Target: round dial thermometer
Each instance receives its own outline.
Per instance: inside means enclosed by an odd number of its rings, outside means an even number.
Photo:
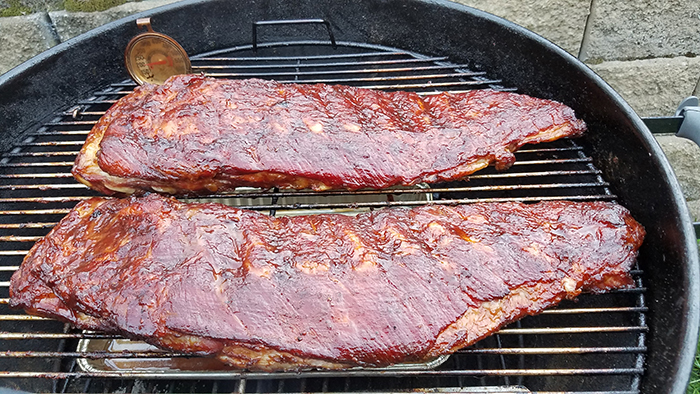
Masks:
[[[174,75],[191,73],[191,63],[185,51],[175,40],[168,36],[154,31],[151,26],[150,18],[142,18],[137,20],[137,26],[148,30],[136,36],[128,43],[125,53],[125,64],[130,75],[139,84],[149,83],[154,84],[162,84],[170,77]]]

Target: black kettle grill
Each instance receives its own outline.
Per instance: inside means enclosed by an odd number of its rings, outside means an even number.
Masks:
[[[680,188],[667,161],[645,124],[610,87],[574,57],[533,33],[487,13],[440,0],[283,1],[279,0],[197,1],[175,3],[105,25],[55,47],[0,76],[0,262],[0,364],[0,386],[29,391],[101,392],[403,392],[407,391],[489,393],[569,392],[576,393],[684,393],[690,373],[698,334],[698,254],[695,235]],[[423,94],[486,88],[512,91],[564,102],[588,123],[589,130],[583,138],[525,147],[516,154],[517,164],[504,173],[488,168],[462,182],[434,185],[429,189],[316,193],[307,191],[247,190],[211,198],[273,214],[344,209],[374,209],[430,203],[468,203],[476,201],[535,201],[554,199],[618,201],[648,230],[634,273],[636,288],[597,296],[588,295],[502,329],[498,333],[435,364],[379,370],[311,371],[296,373],[264,373],[230,370],[209,365],[206,360],[159,352],[105,333],[82,332],[60,322],[28,316],[7,306],[7,282],[29,248],[79,201],[96,194],[71,179],[70,167],[89,130],[105,110],[134,87],[123,65],[124,47],[138,31],[135,19],[150,16],[154,28],[175,38],[192,57],[193,72],[228,78],[264,78],[290,82],[345,84],[388,90],[411,90]]]

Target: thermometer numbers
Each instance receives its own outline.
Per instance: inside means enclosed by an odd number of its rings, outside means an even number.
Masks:
[[[150,80],[154,78],[154,76],[147,64],[148,62],[146,58],[142,55],[141,56],[140,54],[135,56],[136,65],[145,78],[146,80]]]

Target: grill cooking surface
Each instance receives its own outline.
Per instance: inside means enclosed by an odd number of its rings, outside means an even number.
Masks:
[[[495,386],[487,392],[511,392],[550,391],[636,393],[643,370],[646,332],[644,290],[639,269],[634,272],[638,288],[595,296],[581,295],[576,303],[567,301],[537,317],[530,317],[501,330],[497,334],[430,365],[407,366],[378,370],[354,370],[341,372],[255,373],[228,370],[201,359],[163,352],[111,335],[79,331],[56,321],[29,316],[7,307],[9,278],[33,243],[47,233],[78,201],[97,194],[73,180],[69,170],[89,130],[109,106],[132,90],[133,82],[114,83],[86,98],[77,98],[73,106],[56,113],[55,117],[38,126],[29,138],[1,156],[0,165],[0,292],[0,344],[0,376],[5,378],[0,385],[35,391],[93,392],[107,390],[190,392],[398,391],[441,388],[447,391],[476,392],[476,387]],[[207,199],[278,215],[335,211],[350,212],[394,206],[412,206],[430,202],[440,204],[467,203],[479,201],[612,200],[616,198],[584,149],[571,139],[525,147],[516,153],[517,162],[510,170],[501,173],[489,168],[470,177],[470,181],[378,191],[324,192],[241,189],[238,193],[212,196]],[[463,91],[476,88],[516,90],[487,75],[439,57],[430,57],[382,47],[340,42],[335,50],[325,42],[304,41],[259,45],[255,53],[250,45],[193,57],[193,72],[228,78],[267,78],[286,82],[343,84],[388,90],[411,90],[425,95],[443,91]]]

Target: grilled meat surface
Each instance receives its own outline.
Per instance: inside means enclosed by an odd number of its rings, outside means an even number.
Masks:
[[[421,97],[411,92],[383,92],[347,86],[283,84],[261,80],[223,80],[190,75],[172,77],[163,86],[148,85],[140,87],[113,105],[94,127],[76,160],[73,172],[76,179],[105,194],[129,194],[153,191],[175,194],[205,194],[224,191],[243,186],[325,190],[334,189],[386,188],[390,186],[456,180],[494,163],[498,169],[505,169],[515,161],[513,152],[524,144],[550,141],[563,137],[580,135],[585,129],[584,122],[576,118],[572,109],[560,103],[507,92],[478,90],[457,94],[443,93]]]
[[[93,198],[78,204],[45,238],[37,242],[11,280],[10,303],[32,314],[63,319],[80,328],[112,332],[147,341],[164,349],[215,356],[234,367],[257,370],[337,369],[425,361],[473,343],[520,317],[538,312],[582,291],[599,292],[633,285],[629,272],[645,233],[624,207],[608,202],[544,202],[532,205],[511,203],[384,209],[352,216],[336,214],[278,217],[216,204],[187,204],[153,194],[125,199]]]

